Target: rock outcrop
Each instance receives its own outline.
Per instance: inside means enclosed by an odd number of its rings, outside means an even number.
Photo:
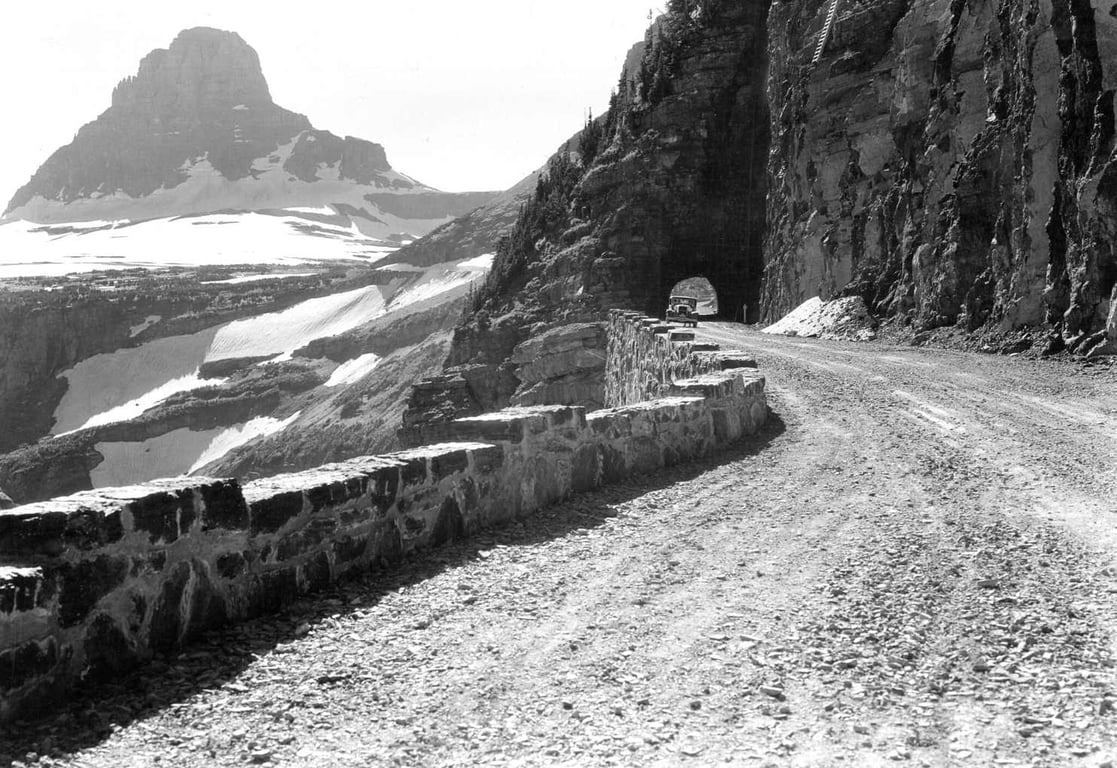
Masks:
[[[1117,73],[1117,21],[1106,11],[1072,0],[965,2],[942,0],[846,0],[825,55],[816,69],[808,66],[828,4],[822,0],[791,0],[771,6],[769,95],[773,120],[764,312],[773,320],[811,296],[860,295],[876,314],[910,323],[918,330],[958,324],[971,331],[984,327],[1005,330],[1046,324],[1083,351],[1102,343],[1117,271],[1113,237],[1117,210],[1117,168],[1112,159],[1114,132],[1113,84]]]
[[[601,408],[605,402],[603,374],[605,366],[606,333],[602,323],[575,323],[554,328],[517,345],[510,359],[517,367],[518,390],[511,400],[514,406],[529,406],[559,403],[583,406],[592,411]]]
[[[472,316],[457,328],[445,377],[419,385],[406,426],[429,417],[447,418],[479,408],[486,410],[545,392],[562,402],[584,394],[580,389],[521,378],[515,350],[530,338],[564,326],[603,322],[608,309],[621,307],[661,313],[673,286],[685,278],[704,276],[715,286],[722,314],[736,315],[746,308],[750,320],[759,316],[768,124],[766,101],[766,4],[708,0],[688,13],[670,13],[651,27],[645,41],[630,52],[607,114],[588,122],[583,132],[550,162],[508,236],[502,241],[487,283],[476,298]]]
[[[830,2],[823,0],[735,3],[718,0],[675,0],[630,57],[609,111],[551,164],[501,250],[471,318],[457,328],[446,385],[458,394],[441,402],[506,404],[524,392],[513,350],[530,336],[569,323],[599,322],[609,306],[660,313],[675,281],[702,275],[714,285],[721,316],[774,322],[810,298],[855,300],[865,337],[879,318],[915,338],[936,327],[1052,339],[1049,349],[1097,355],[1117,350],[1114,304],[1117,299],[1117,159],[1114,155],[1114,79],[1117,75],[1117,22],[1113,15],[1074,0],[842,0],[829,43],[816,66],[811,61]]]
[[[0,488],[0,510],[13,509],[16,505],[12,498],[5,493]]]

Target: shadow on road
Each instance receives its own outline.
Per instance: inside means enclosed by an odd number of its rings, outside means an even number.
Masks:
[[[753,458],[787,430],[780,416],[771,412],[766,427],[758,433],[711,457],[661,470],[656,473],[576,496],[502,528],[487,530],[469,539],[415,554],[392,570],[373,571],[302,599],[280,613],[205,633],[173,656],[157,656],[152,662],[114,682],[80,688],[42,718],[18,722],[0,734],[0,767],[48,756],[57,758],[98,745],[114,732],[185,702],[196,695],[232,682],[257,658],[302,638],[315,625],[375,606],[387,595],[483,557],[482,553],[496,546],[513,547],[530,546],[600,526],[617,515],[617,506],[646,494],[695,478],[716,467]],[[335,685],[345,681],[345,675],[318,678],[318,685]]]

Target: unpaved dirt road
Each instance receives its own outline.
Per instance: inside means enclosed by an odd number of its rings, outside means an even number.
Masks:
[[[1117,759],[1117,673],[1117,375],[1064,364],[926,350],[766,337],[728,325],[708,325],[702,335],[753,352],[768,378],[773,418],[765,433],[729,454],[572,500],[523,524],[435,552],[390,575],[373,575],[275,618],[234,628],[37,724],[0,737],[0,750],[24,762],[101,766],[161,765],[434,766],[511,765],[1100,766]]]

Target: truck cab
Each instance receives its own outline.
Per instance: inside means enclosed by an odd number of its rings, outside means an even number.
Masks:
[[[698,301],[697,297],[674,295],[669,298],[665,319],[670,322],[677,322],[687,326],[697,326],[697,309]]]

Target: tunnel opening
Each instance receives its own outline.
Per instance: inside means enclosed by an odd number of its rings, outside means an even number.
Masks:
[[[738,197],[736,210],[729,206],[723,209],[725,216],[720,222],[722,239],[717,243],[703,242],[683,237],[676,238],[675,257],[660,264],[660,288],[654,308],[661,312],[679,285],[692,286],[715,298],[710,316],[723,320],[750,324],[759,322],[761,282],[763,273],[762,244],[765,229],[763,215],[754,213],[763,203],[755,198],[744,203]],[[754,182],[747,196],[755,197],[761,184]]]
[[[662,312],[672,291],[679,282],[698,276],[707,279],[717,297],[716,318],[753,324],[760,321],[765,239],[767,234],[768,159],[772,136],[767,87],[769,66],[767,21],[770,3],[758,2],[731,6],[720,23],[740,29],[735,54],[718,88],[711,90],[701,136],[701,152],[694,154],[697,170],[689,193],[670,199],[664,210],[668,243],[664,256],[657,260],[658,282],[646,296],[655,311]]]
[[[695,276],[677,282],[670,291],[670,298],[679,297],[694,298],[696,303],[694,314],[700,318],[713,318],[719,314],[718,294],[712,283],[703,276]]]

